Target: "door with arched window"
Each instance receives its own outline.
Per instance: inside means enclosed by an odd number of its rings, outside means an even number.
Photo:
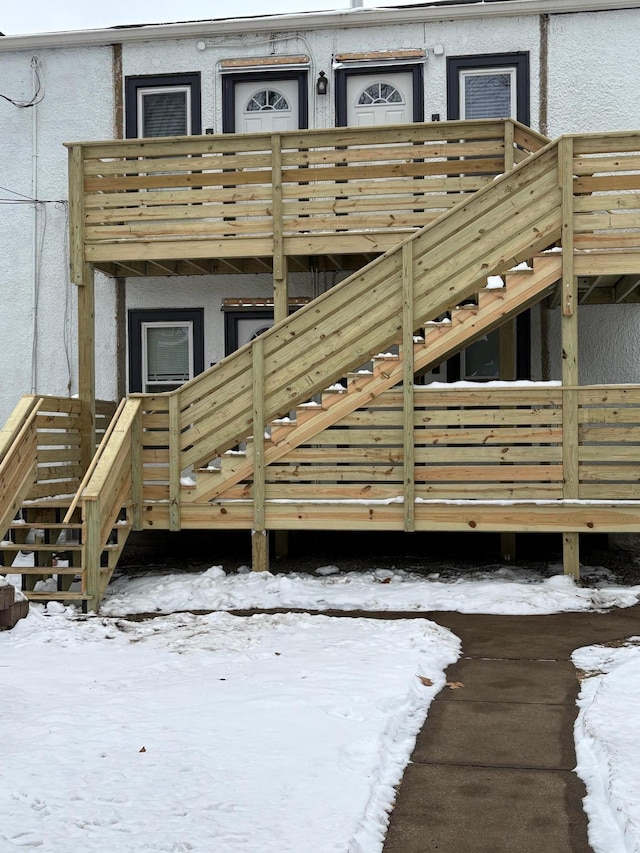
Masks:
[[[337,125],[361,126],[384,125],[409,123],[423,120],[423,84],[422,65],[417,65],[343,68],[336,73],[336,121]]]
[[[263,133],[276,132],[306,128],[307,124],[307,111],[306,72],[282,72],[235,74],[226,75],[223,79],[223,126],[224,132],[248,133],[253,132]]]

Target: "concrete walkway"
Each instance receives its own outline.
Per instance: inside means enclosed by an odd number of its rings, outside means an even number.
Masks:
[[[579,683],[569,655],[580,646],[613,641],[640,634],[640,606],[604,614],[580,613],[539,616],[497,616],[434,612],[418,614],[450,629],[462,639],[462,657],[447,672],[447,681],[465,685],[457,689],[444,688],[432,704],[399,790],[383,851],[392,853],[589,853],[586,818],[582,809],[583,785],[573,771],[576,763],[573,732]]]

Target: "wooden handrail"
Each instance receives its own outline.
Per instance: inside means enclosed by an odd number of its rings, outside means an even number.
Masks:
[[[107,446],[116,423],[126,403],[126,398],[122,398],[108,426],[85,474],[69,508],[63,520],[65,524],[70,522],[74,512],[82,496],[83,491],[89,482]]]

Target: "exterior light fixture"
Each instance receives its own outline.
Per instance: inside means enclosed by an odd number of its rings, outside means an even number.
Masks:
[[[328,91],[328,84],[329,82],[324,72],[320,70],[319,76],[316,83],[316,91],[318,95],[326,95]]]

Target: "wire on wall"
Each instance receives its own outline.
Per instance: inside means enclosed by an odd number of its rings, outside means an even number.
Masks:
[[[31,66],[34,72],[35,78],[35,82],[34,93],[29,101],[24,101],[15,99],[0,92],[0,98],[6,101],[16,107],[24,109],[33,107],[40,103],[45,98],[45,92],[44,85],[37,57],[32,57],[31,62]]]

